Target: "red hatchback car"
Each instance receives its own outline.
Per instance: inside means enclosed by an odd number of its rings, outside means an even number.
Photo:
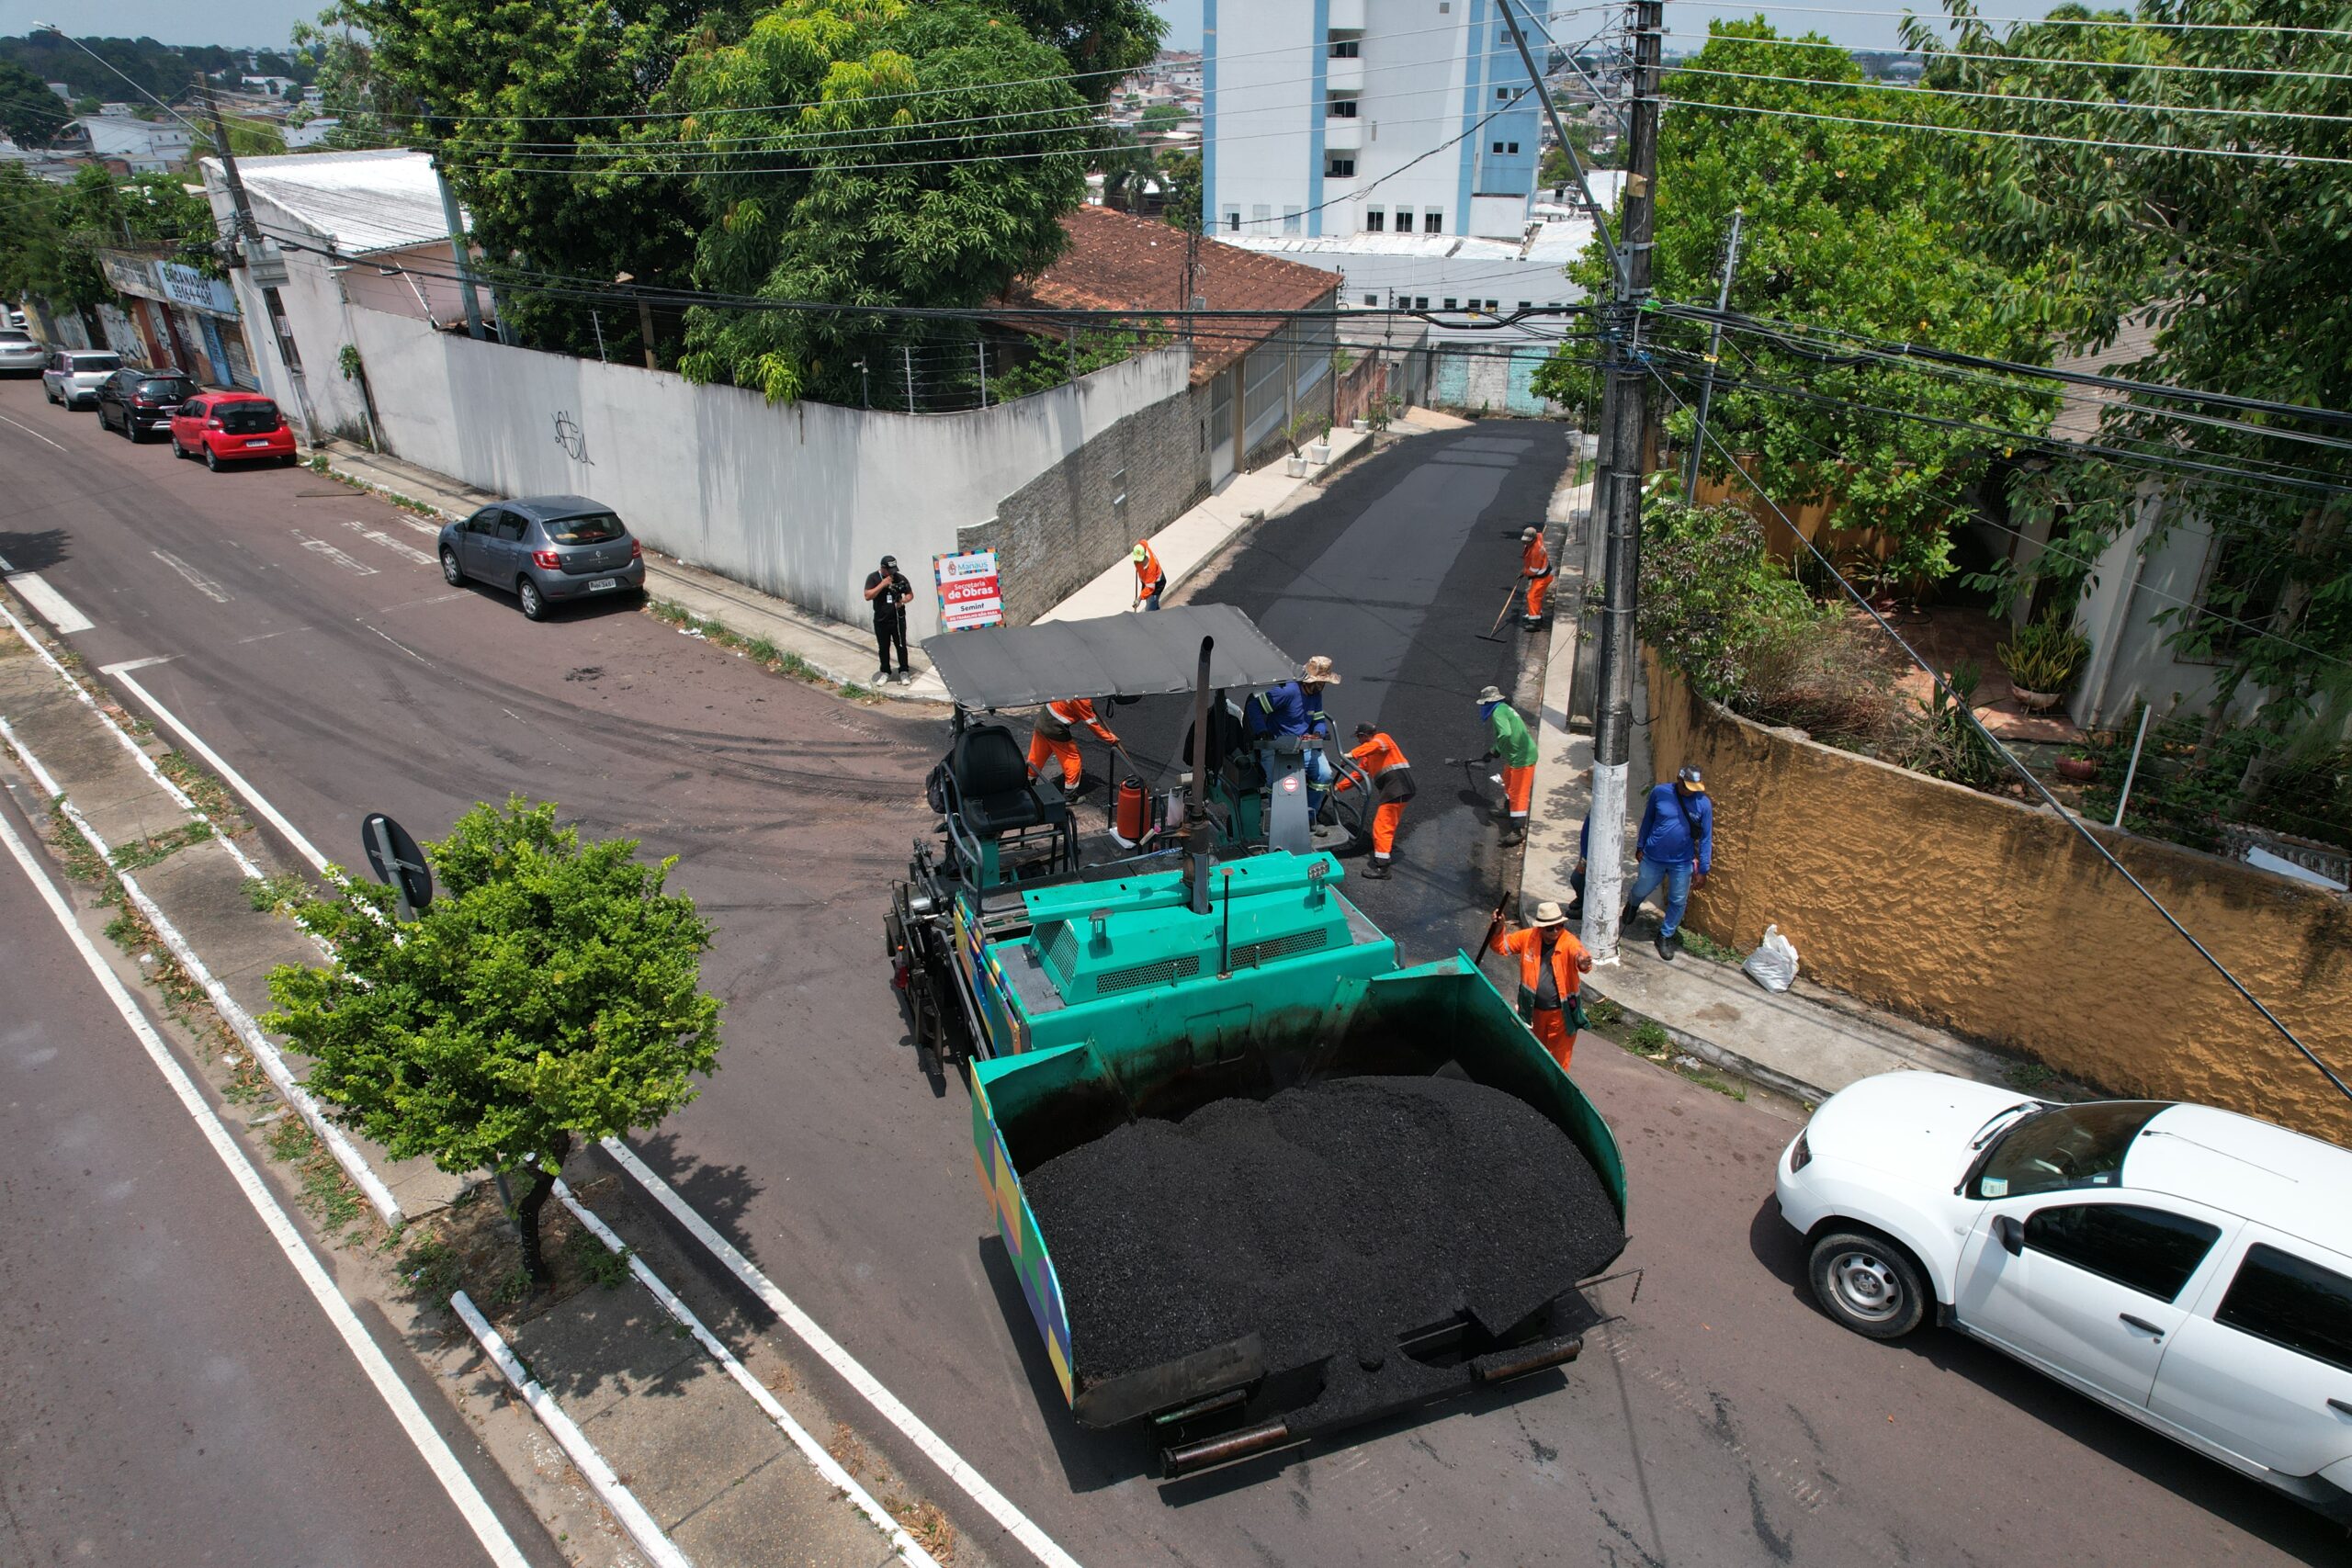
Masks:
[[[274,401],[254,392],[203,392],[179,404],[169,423],[174,455],[187,458],[201,457],[209,468],[217,470],[226,462],[273,460],[290,467],[296,460],[295,439]]]

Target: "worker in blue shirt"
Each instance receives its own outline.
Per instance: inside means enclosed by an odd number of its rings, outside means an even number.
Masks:
[[[1637,838],[1638,864],[1634,883],[1621,917],[1621,929],[1650,895],[1664,885],[1667,894],[1666,915],[1654,941],[1660,959],[1671,963],[1681,947],[1679,929],[1691,886],[1703,886],[1712,863],[1713,808],[1699,768],[1685,765],[1672,783],[1655,785],[1648,794]]]
[[[1281,756],[1300,755],[1307,784],[1310,818],[1317,813],[1334,773],[1327,751],[1332,737],[1332,721],[1321,705],[1324,687],[1340,683],[1329,657],[1310,657],[1298,678],[1275,683],[1249,701],[1244,707],[1245,736],[1256,749]],[[1270,778],[1277,769],[1270,761],[1266,770]]]

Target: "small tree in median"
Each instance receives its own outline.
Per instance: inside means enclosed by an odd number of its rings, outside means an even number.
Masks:
[[[699,988],[699,960],[712,935],[689,897],[662,891],[671,861],[647,865],[629,839],[583,842],[576,829],[557,826],[554,805],[531,805],[515,795],[503,807],[479,804],[458,820],[448,839],[425,846],[440,885],[431,906],[414,921],[396,921],[390,888],[355,883],[346,900],[307,902],[298,913],[334,951],[328,967],[279,966],[268,980],[277,1010],[262,1021],[313,1059],[307,1086],[345,1123],[382,1143],[394,1157],[429,1156],[445,1171],[521,1173],[515,1213],[525,1265],[535,1283],[548,1282],[538,1222],[554,1176],[578,1139],[594,1140],[654,1125],[695,1097],[694,1076],[715,1070],[719,1003]]]

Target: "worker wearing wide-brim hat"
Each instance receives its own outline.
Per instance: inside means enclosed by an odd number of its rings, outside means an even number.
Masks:
[[[1484,760],[1501,759],[1508,822],[1502,840],[1506,844],[1523,840],[1527,832],[1537,750],[1536,743],[1524,722],[1496,686],[1488,685],[1478,694],[1476,702],[1481,716],[1490,727],[1493,742]]]
[[[1576,1034],[1584,1022],[1579,994],[1582,975],[1593,967],[1590,955],[1568,928],[1565,913],[1557,903],[1546,900],[1537,906],[1532,925],[1514,931],[1498,932],[1490,943],[1491,951],[1518,956],[1521,972],[1519,1012],[1564,1072],[1570,1069]]]
[[[1340,677],[1329,656],[1317,655],[1308,658],[1298,677],[1275,683],[1258,694],[1244,706],[1245,732],[1253,746],[1282,755],[1299,754],[1308,786],[1310,816],[1318,811],[1322,796],[1331,784],[1334,770],[1325,750],[1334,738],[1332,720],[1322,705],[1321,694],[1326,687],[1340,683]]]

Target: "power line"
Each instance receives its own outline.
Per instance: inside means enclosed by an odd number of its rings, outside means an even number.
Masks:
[[[2111,17],[2069,18],[2047,17],[2029,18],[1969,15],[1965,17],[1926,18],[1936,25],[1954,27],[1965,24],[1993,23],[2028,27],[2060,27],[2173,31],[2211,31],[2352,38],[2352,29],[2245,23],[2207,23]],[[1907,19],[1916,15],[1906,10],[1900,14],[1877,10],[1784,5],[1770,0],[1769,8],[1775,12],[1872,17],[1889,20]],[[1742,5],[1736,0],[1681,0],[1696,8],[1751,12],[1758,8],[1753,0]]]
[[[1697,99],[1677,98],[1668,100],[1673,107],[1848,124],[1878,129],[2028,141],[2104,149],[2185,154],[2300,164],[2352,165],[2352,158],[2267,151],[2124,141],[1928,122],[1890,121],[1787,109],[1726,104]]]
[[[2027,54],[1981,54],[1940,48],[1926,49],[1897,48],[1879,51],[1859,51],[1826,39],[1785,38],[1747,39],[1735,36],[1733,40],[1771,49],[1790,48],[1834,51],[1849,58],[1860,53],[1918,55],[1928,61],[1951,60],[2013,64],[2047,64],[2091,69],[2166,73],[2215,74],[2352,82],[2352,73],[2337,73],[2279,67],[2226,66],[2135,60],[2103,60]],[[1668,31],[1667,37],[1700,38],[1697,34],[1681,35]],[[1705,35],[1709,43],[1723,35]]]
[[[1967,700],[1905,639],[1818,547],[1800,530],[1761,486],[1741,469],[1718,435],[1709,431],[1704,438],[1714,445],[1754,495],[1762,501],[1821,568],[1933,683],[1986,746],[2037,793],[2045,804],[2125,880],[2282,1038],[2350,1100],[2352,1089],[2167,908],[2075,814],[2067,812],[2040,778],[1978,719]],[[1664,376],[1652,370],[1662,389],[1687,410],[1689,406]]]
[[[1668,73],[1860,91],[1892,93],[1904,96],[1980,100],[2005,104],[2161,114],[2217,116],[2352,124],[2352,116],[2292,110],[2140,103],[2120,100],[2093,100],[2061,98],[1920,85],[1909,86],[1878,82],[1834,80],[1724,70],[1687,65],[1673,66]]]
[[[2269,629],[2210,608],[2152,585],[2142,579],[2137,591],[2226,626],[2273,640],[2283,646],[2324,661],[2352,669],[2352,661],[2278,635]],[[1939,497],[1933,498],[1951,518],[1994,528],[2088,573],[2097,570],[2097,563],[2067,552],[2052,540],[2039,539],[2014,525]],[[1840,454],[1799,428],[1784,425],[1782,432],[1835,462]],[[1731,347],[1753,368],[1755,361],[1736,343]]]

